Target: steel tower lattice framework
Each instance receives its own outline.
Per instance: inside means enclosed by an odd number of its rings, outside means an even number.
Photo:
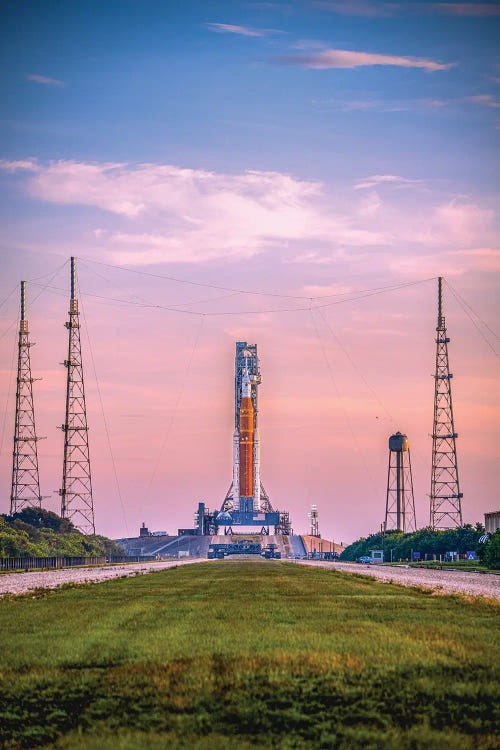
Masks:
[[[445,319],[443,315],[442,292],[442,277],[438,278],[438,322],[437,326],[434,412],[432,439],[432,463],[430,505],[430,526],[435,529],[444,529],[463,526],[461,500],[464,494],[460,492],[458,472],[456,445],[457,434],[454,427],[451,385],[452,375],[449,371],[448,344],[450,340],[447,334]]]
[[[29,339],[28,321],[25,316],[26,310],[26,298],[25,281],[21,281],[21,313],[19,333],[15,423],[14,438],[12,478],[10,505],[10,514],[16,513],[28,507],[41,507],[42,498],[40,494],[37,443],[39,439],[36,433],[32,384],[34,380],[31,373],[30,354],[30,349],[33,344]]]
[[[69,319],[65,324],[69,332],[68,359],[63,363],[67,370],[66,409],[65,423],[61,427],[64,433],[64,451],[62,489],[58,492],[61,496],[61,516],[68,519],[84,534],[95,534],[95,529],[88,433],[81,347],[78,301],[76,297],[76,275],[75,258],[71,256],[71,293]]]

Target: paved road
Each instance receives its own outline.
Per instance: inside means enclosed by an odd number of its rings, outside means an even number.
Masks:
[[[400,566],[365,565],[361,564],[311,560],[299,562],[305,565],[313,565],[330,568],[340,571],[375,577],[382,581],[393,581],[402,585],[413,586],[417,585],[431,588],[440,593],[458,593],[491,597],[500,599],[500,575],[447,570],[434,570]]]
[[[187,560],[178,560],[172,561],[135,563],[120,565],[109,565],[101,567],[77,568],[69,568],[54,570],[35,571],[23,573],[9,573],[0,576],[0,598],[6,594],[22,594],[38,588],[55,588],[67,583],[80,584],[91,582],[101,582],[118,577],[127,577],[151,572],[181,565],[189,564],[202,561],[194,558]]]

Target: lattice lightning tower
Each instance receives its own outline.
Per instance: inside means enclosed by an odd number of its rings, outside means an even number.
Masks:
[[[67,369],[66,410],[65,422],[61,427],[64,433],[64,453],[62,489],[58,492],[61,496],[61,516],[70,520],[84,534],[95,534],[95,529],[88,433],[81,348],[78,302],[76,295],[76,277],[75,258],[71,256],[71,293],[69,319],[65,324],[69,332],[68,359],[63,363]]]
[[[41,507],[42,499],[40,493],[37,446],[38,438],[36,433],[32,385],[34,381],[31,374],[30,355],[30,348],[33,344],[29,339],[28,322],[25,317],[26,307],[25,281],[21,281],[21,313],[19,334],[15,424],[14,437],[12,480],[11,491],[10,514],[16,513],[28,507]]]
[[[447,334],[442,302],[442,277],[438,278],[438,313],[435,383],[434,414],[432,440],[432,465],[430,503],[430,526],[435,529],[444,529],[462,526],[461,492],[459,486],[456,446],[457,433],[454,428],[451,385],[452,375],[449,371],[448,344],[450,340]]]

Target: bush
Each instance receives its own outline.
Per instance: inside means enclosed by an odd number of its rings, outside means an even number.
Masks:
[[[420,553],[423,560],[426,555],[444,555],[450,551],[457,551],[460,555],[470,550],[480,551],[482,546],[479,542],[479,538],[484,534],[484,527],[478,523],[474,528],[470,523],[456,529],[440,530],[435,530],[430,527],[426,527],[415,532],[404,534],[395,530],[388,531],[384,534],[379,532],[358,540],[346,548],[340,556],[340,560],[351,561],[365,555],[370,555],[370,551],[374,549],[384,550],[384,556],[386,560],[391,559],[391,550],[393,561],[410,559],[412,551]]]
[[[500,530],[497,530],[490,538],[481,551],[481,559],[490,569],[500,569]]]
[[[80,557],[123,555],[125,551],[111,540],[99,535],[91,535],[87,536],[79,532],[68,519],[62,519],[55,513],[37,508],[27,508],[20,512],[12,515],[0,515],[0,557],[15,557],[28,556],[39,557],[62,556],[73,556]]]

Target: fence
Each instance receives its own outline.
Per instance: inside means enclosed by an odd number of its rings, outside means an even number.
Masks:
[[[21,570],[54,569],[77,566],[86,566],[127,563],[142,562],[151,562],[160,560],[158,556],[119,556],[107,557],[103,556],[85,557],[51,556],[53,557],[0,557],[0,571],[17,571]]]
[[[4,571],[9,570],[31,570],[53,568],[58,568],[87,565],[99,565],[108,562],[104,556],[92,557],[75,557],[53,556],[51,557],[12,557],[0,558],[0,570]]]

